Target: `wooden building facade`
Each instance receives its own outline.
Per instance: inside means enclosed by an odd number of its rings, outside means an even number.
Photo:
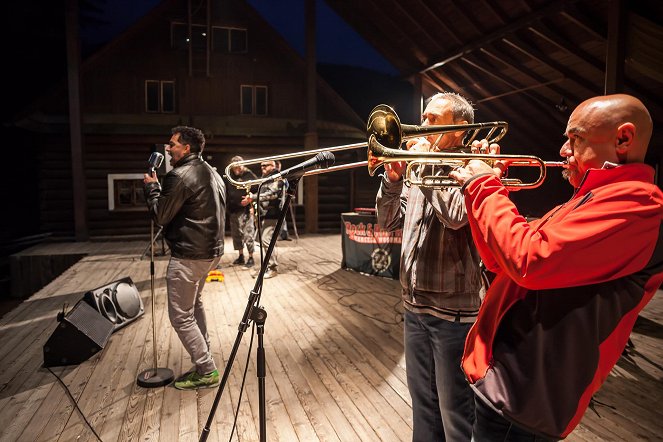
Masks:
[[[132,27],[80,65],[80,95],[76,101],[64,86],[41,101],[35,110],[20,120],[19,125],[30,132],[30,144],[37,154],[39,175],[40,230],[61,237],[145,236],[150,228],[142,194],[142,179],[151,151],[162,150],[173,126],[190,125],[202,129],[207,137],[204,158],[222,174],[233,155],[241,155],[246,159],[365,141],[365,122],[319,77],[315,77],[315,99],[307,90],[307,64],[247,2],[240,0],[209,0],[201,2],[186,0],[166,0]],[[355,206],[353,190],[355,174],[365,181],[366,171],[349,170],[302,180],[300,195],[319,201],[319,206],[304,207],[301,196],[297,202],[297,223],[312,215],[317,222],[312,231],[340,231],[340,213]],[[76,131],[69,102],[76,107],[79,103],[82,179],[76,183]],[[358,150],[337,155],[337,162],[358,161],[367,154]],[[314,127],[310,128],[309,103],[316,103]],[[83,231],[74,218],[82,206],[84,220]],[[83,184],[84,200],[76,202],[76,193]],[[288,167],[308,157],[284,161],[283,167]]]

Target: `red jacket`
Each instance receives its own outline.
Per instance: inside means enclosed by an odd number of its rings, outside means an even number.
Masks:
[[[601,386],[623,351],[639,313],[652,297],[663,281],[663,193],[653,182],[654,170],[645,164],[628,164],[609,169],[590,170],[572,198],[529,225],[508,197],[508,192],[496,177],[489,175],[476,177],[466,184],[465,193],[473,237],[486,266],[497,275],[486,295],[477,320],[467,338],[462,366],[476,393],[509,420],[532,432],[555,438],[565,438],[581,420],[592,396]]]

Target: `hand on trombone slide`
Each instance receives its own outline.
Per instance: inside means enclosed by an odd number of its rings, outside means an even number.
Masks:
[[[402,179],[403,174],[405,171],[407,166],[407,162],[404,161],[400,162],[385,163],[384,166],[387,178],[392,182],[396,182]],[[419,138],[411,139],[406,142],[406,150],[416,152],[426,152],[430,151],[431,144],[424,136]]]
[[[481,160],[474,159],[469,161],[463,166],[459,166],[449,173],[449,177],[454,179],[462,186],[471,178],[480,174],[492,174],[499,178],[502,177],[507,168],[506,162],[502,161],[496,161],[491,165],[486,162]],[[474,141],[471,145],[471,154],[478,154],[498,155],[500,152],[500,146],[496,143],[489,144],[487,140],[484,139],[480,141]]]

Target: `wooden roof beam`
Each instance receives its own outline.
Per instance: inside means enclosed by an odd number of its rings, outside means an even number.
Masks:
[[[516,90],[523,90],[523,91],[540,87],[546,86],[554,92],[564,97],[569,97],[570,95],[568,91],[554,85],[566,79],[566,77],[562,76],[555,79],[547,79],[537,74],[533,71],[523,72],[517,68],[518,61],[503,54],[498,56],[498,55],[492,53],[486,49],[481,49],[482,53],[509,68],[521,72],[524,76],[528,77],[538,84],[529,86],[521,85],[520,89]]]
[[[514,111],[511,108],[499,100],[495,101],[491,101],[488,105],[480,107],[481,111],[495,115],[495,120],[504,120],[504,115],[508,115]],[[469,94],[465,96],[472,97],[481,96],[485,97],[493,95],[492,93],[479,84],[472,80],[473,76],[468,73],[460,66],[454,65],[453,69],[461,76],[469,81],[469,85],[476,90],[479,94]],[[539,131],[536,131],[528,125],[520,129],[528,138],[535,139],[540,135]],[[473,98],[473,101],[477,102],[480,101]],[[452,73],[447,72],[449,76]]]
[[[528,31],[534,34],[540,38],[555,46],[561,50],[566,52],[574,56],[601,72],[605,69],[603,63],[589,53],[578,46],[566,41],[550,32],[548,27],[542,28],[529,27]]]
[[[480,39],[470,43],[458,49],[455,53],[446,56],[438,57],[442,60],[435,62],[428,62],[429,66],[420,71],[422,73],[441,67],[450,62],[460,58],[496,40],[502,39],[504,36],[514,32],[530,24],[531,22],[555,13],[561,12],[568,4],[573,3],[578,0],[567,0],[565,1],[553,2],[520,18]]]
[[[625,8],[623,0],[612,0],[609,2],[608,15],[608,31],[605,72],[604,91],[605,94],[612,94],[624,91],[625,48],[625,44],[627,32],[626,27],[626,21],[628,17],[624,12]]]
[[[584,79],[570,69],[551,59],[540,51],[534,48],[514,35],[509,38],[503,38],[502,41],[517,50],[539,63],[559,72],[566,77],[572,80],[579,85],[594,94],[597,94],[596,85],[590,81]]]
[[[522,95],[533,105],[545,113],[549,113],[551,109],[554,109],[556,104],[532,90],[533,91],[523,91]],[[466,58],[462,58],[463,61],[488,76],[508,86],[512,90],[517,90],[522,89],[520,86],[489,70],[482,66],[486,63],[476,63]],[[490,93],[485,96],[491,96],[495,94]]]

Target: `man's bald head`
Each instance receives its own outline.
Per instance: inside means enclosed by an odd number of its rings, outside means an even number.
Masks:
[[[645,157],[652,133],[653,127],[652,119],[645,105],[638,99],[632,96],[624,94],[611,95],[594,97],[582,102],[572,113],[576,114],[586,130],[597,130],[605,132],[606,136],[614,137],[620,163],[643,162]]]

